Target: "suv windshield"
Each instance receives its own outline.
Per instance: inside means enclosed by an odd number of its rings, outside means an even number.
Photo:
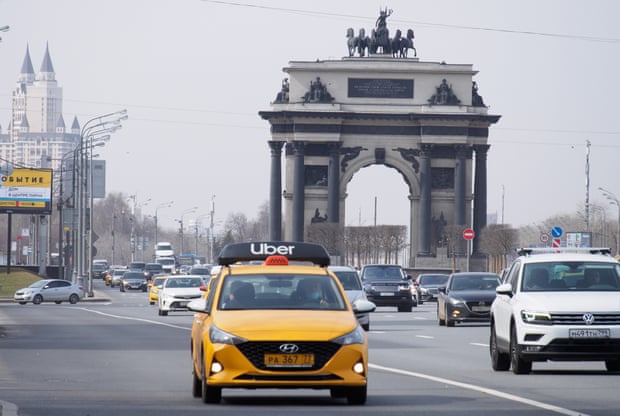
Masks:
[[[404,278],[401,267],[399,266],[365,266],[363,273],[363,279],[366,280],[370,279],[373,280],[403,280]]]
[[[548,291],[620,291],[620,265],[615,262],[589,262],[567,261],[529,263],[524,266],[521,290],[525,292]]]

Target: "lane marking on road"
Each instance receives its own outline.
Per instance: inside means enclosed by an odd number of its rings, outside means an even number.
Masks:
[[[434,336],[422,335],[416,335],[417,338],[430,339],[435,339],[435,337]]]
[[[484,348],[488,348],[489,346],[488,344],[482,343],[470,343],[470,345],[484,347]]]
[[[89,312],[113,318],[134,321],[147,323],[179,329],[183,329],[191,332],[191,326],[190,328],[178,325],[171,324],[152,320],[148,319],[131,317],[107,313],[100,311],[87,308],[70,308],[76,310],[80,309]]]
[[[420,373],[391,368],[369,363],[369,368],[375,369],[402,375],[420,378],[439,383],[446,384],[456,387],[470,390],[508,400],[525,404],[534,407],[569,416],[587,416],[586,414],[546,403],[526,398],[484,387],[443,378]]]

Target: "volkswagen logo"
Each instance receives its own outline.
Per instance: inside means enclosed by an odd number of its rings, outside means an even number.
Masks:
[[[298,345],[294,344],[281,344],[279,348],[280,352],[285,353],[291,354],[292,353],[296,353],[300,350],[299,349]]]
[[[586,325],[591,325],[593,324],[595,319],[593,314],[591,313],[585,313],[582,317],[582,318]]]

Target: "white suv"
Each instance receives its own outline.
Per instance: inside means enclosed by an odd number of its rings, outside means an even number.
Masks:
[[[512,264],[501,285],[496,288],[497,295],[491,307],[489,346],[492,366],[495,371],[506,371],[510,369],[516,374],[526,374],[531,372],[533,361],[605,361],[607,371],[620,371],[620,263],[610,255],[610,249],[553,249],[522,249],[519,256]]]

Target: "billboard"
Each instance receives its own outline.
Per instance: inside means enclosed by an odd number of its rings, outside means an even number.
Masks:
[[[566,247],[575,248],[588,247],[592,247],[592,232],[566,232]]]
[[[53,175],[51,169],[14,168],[10,175],[4,175],[0,176],[0,213],[18,213],[41,214],[51,214],[52,210],[52,181]]]

